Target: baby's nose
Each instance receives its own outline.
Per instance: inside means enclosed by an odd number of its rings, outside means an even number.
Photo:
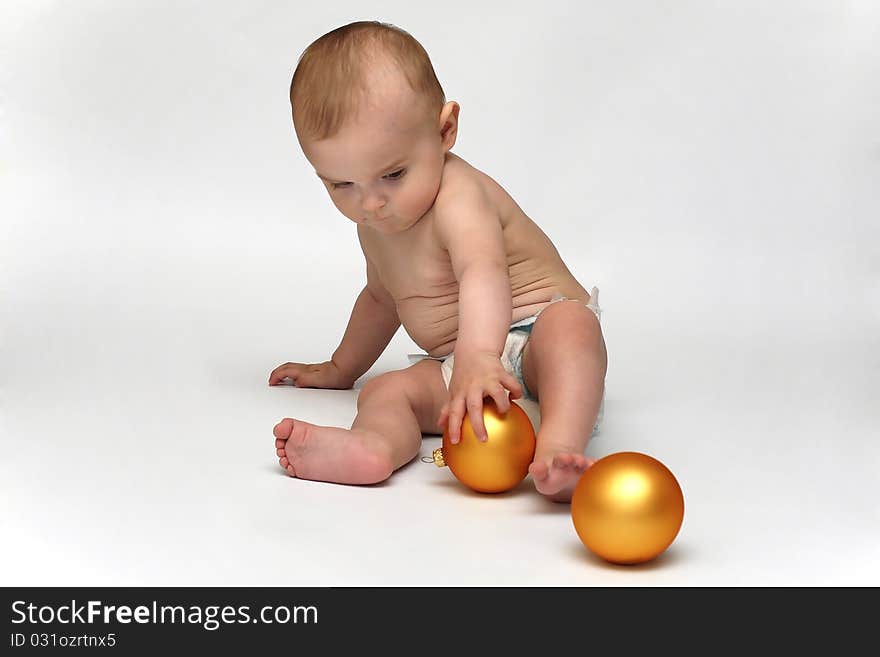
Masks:
[[[365,195],[362,205],[365,212],[374,212],[386,205],[386,199],[377,195]]]

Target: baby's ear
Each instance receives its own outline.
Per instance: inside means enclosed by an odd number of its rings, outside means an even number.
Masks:
[[[458,121],[460,106],[456,101],[449,101],[444,106],[441,111],[439,124],[443,146],[446,150],[452,149],[457,139]]]

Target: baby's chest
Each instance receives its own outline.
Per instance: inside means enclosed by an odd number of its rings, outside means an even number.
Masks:
[[[391,295],[397,300],[407,299],[411,297],[447,295],[457,289],[458,285],[447,252],[440,249],[415,249],[408,251],[402,251],[387,258],[379,268],[383,283]]]

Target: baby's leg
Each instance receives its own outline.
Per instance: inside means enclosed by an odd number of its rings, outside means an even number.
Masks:
[[[414,458],[418,453],[423,433],[441,433],[442,429],[435,424],[447,394],[438,361],[424,360],[404,370],[385,373],[368,381],[360,391],[357,404],[358,412],[351,429],[314,425],[287,417],[275,426],[276,450],[281,465],[292,477],[348,484],[371,484],[385,480],[397,469]]]
[[[538,491],[556,501],[570,501],[575,484],[592,461],[584,455],[602,400],[607,363],[605,344],[597,317],[579,301],[554,302],[538,316],[523,355],[523,377],[527,387],[538,397],[541,415],[541,424],[538,432],[535,458],[529,470]]]

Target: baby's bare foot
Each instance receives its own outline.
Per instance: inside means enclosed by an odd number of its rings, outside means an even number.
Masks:
[[[274,427],[276,452],[281,466],[290,476],[305,479],[351,484],[367,484],[376,483],[389,477],[393,469],[390,450],[381,436],[335,427],[324,427],[286,417]]]
[[[535,460],[529,467],[529,472],[532,476],[537,491],[555,501],[569,502],[574,488],[584,471],[594,463],[596,459],[591,459],[581,454],[563,453],[558,453],[547,459]]]

